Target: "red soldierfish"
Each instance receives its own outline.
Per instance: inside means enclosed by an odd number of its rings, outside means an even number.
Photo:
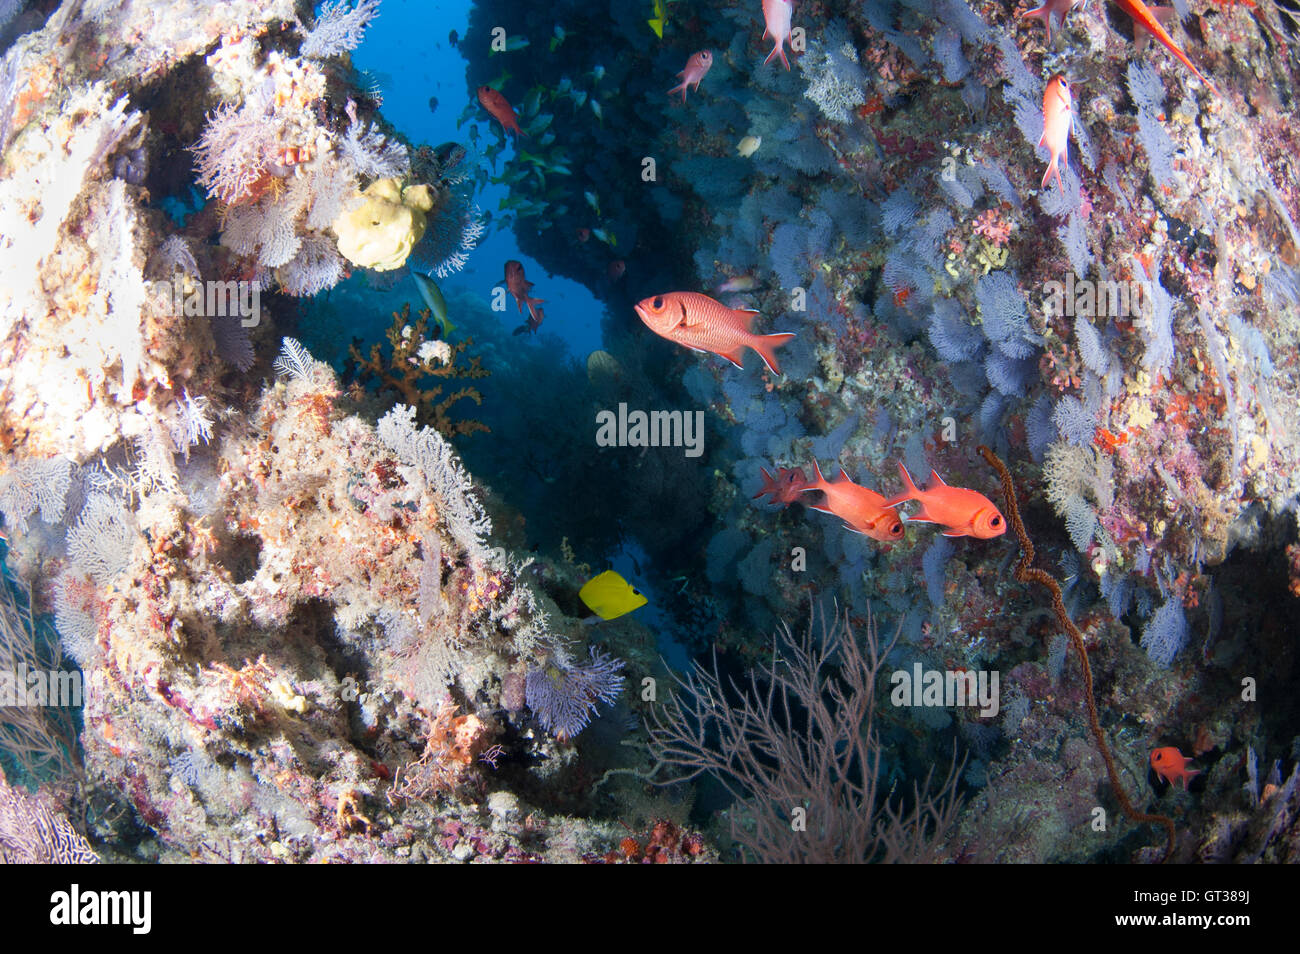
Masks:
[[[1119,7],[1131,16],[1137,26],[1149,33],[1185,65],[1217,95],[1217,90],[1211,82],[1197,70],[1186,55],[1177,45],[1153,13],[1142,0],[1116,0]]]
[[[504,131],[512,131],[518,136],[523,136],[527,139],[527,134],[520,128],[513,108],[504,95],[488,86],[484,85],[479,87],[477,91],[477,97],[481,105],[495,118],[501,123]]]
[[[786,70],[791,68],[785,53],[784,45],[791,33],[792,6],[791,0],[762,0],[762,8],[765,24],[764,39],[771,37],[776,45],[763,63],[769,63],[774,58],[779,57]]]
[[[758,335],[751,330],[753,318],[759,312],[751,309],[733,309],[703,294],[687,292],[673,292],[645,299],[634,306],[639,317],[656,334],[696,351],[709,352],[722,356],[738,368],[743,367],[743,350],[747,347],[756,351],[772,373],[781,374],[774,350],[796,336],[791,333]]]
[[[1150,763],[1153,770],[1168,783],[1173,784],[1176,780],[1181,780],[1185,790],[1190,780],[1200,771],[1187,768],[1188,759],[1183,756],[1178,748],[1170,746],[1153,750],[1150,756]]]
[[[809,485],[806,476],[801,468],[778,468],[777,477],[772,477],[765,468],[759,467],[763,478],[763,485],[759,492],[754,495],[754,500],[766,494],[771,495],[768,503],[786,506],[798,500],[801,491]]]
[[[948,486],[932,469],[928,488],[922,491],[917,488],[905,466],[900,462],[898,466],[906,491],[884,501],[882,507],[892,507],[911,500],[919,501],[923,506],[908,518],[908,522],[933,522],[944,526],[943,535],[950,537],[970,536],[987,539],[1003,535],[1006,530],[1005,518],[988,498],[974,490]]]
[[[516,260],[508,260],[505,265],[505,275],[504,280],[508,290],[516,300],[518,308],[521,312],[526,304],[529,310],[531,331],[540,325],[543,316],[541,309],[534,308],[546,300],[529,297],[534,283],[526,281],[523,264]]]
[[[1047,146],[1052,157],[1039,187],[1044,189],[1054,173],[1060,192],[1064,191],[1060,171],[1060,164],[1068,162],[1068,141],[1073,119],[1072,97],[1068,82],[1062,74],[1055,74],[1048,83],[1044,96],[1043,107],[1044,130],[1038,146]]]
[[[684,70],[676,74],[682,81],[679,85],[668,91],[668,96],[680,91],[684,103],[686,99],[686,92],[688,85],[698,91],[699,83],[711,68],[713,56],[710,50],[703,50],[692,55],[688,60]]]
[[[833,483],[826,480],[820,471],[818,463],[814,460],[815,481],[804,487],[803,492],[821,491],[825,498],[823,506],[812,506],[812,509],[837,516],[844,520],[846,529],[886,542],[901,539],[904,534],[903,521],[881,494],[853,482],[841,467],[839,480]]]

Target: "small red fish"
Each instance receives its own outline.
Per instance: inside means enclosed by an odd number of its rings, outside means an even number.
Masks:
[[[769,494],[771,499],[767,503],[786,506],[800,499],[799,494],[809,485],[806,476],[801,468],[779,468],[775,478],[767,472],[765,468],[759,467],[763,478],[763,486],[753,499]]]
[[[906,490],[882,502],[882,507],[893,507],[910,500],[917,500],[923,505],[916,513],[908,517],[908,522],[934,522],[945,527],[943,535],[950,537],[971,536],[982,539],[997,537],[1006,532],[1006,520],[994,504],[988,498],[974,490],[948,486],[933,469],[927,489],[921,490],[917,488],[905,466],[900,461],[898,466]]]
[[[504,95],[488,86],[484,85],[479,87],[477,91],[477,97],[481,105],[495,118],[501,123],[504,131],[513,131],[516,135],[527,138],[527,134],[519,126],[514,109]]]
[[[785,52],[784,45],[790,35],[793,4],[790,0],[762,0],[762,8],[765,24],[763,39],[772,38],[775,44],[774,48],[764,61],[765,64],[770,62],[778,56],[786,69],[791,69]]]
[[[617,259],[610,262],[607,268],[607,276],[611,282],[616,282],[623,277],[626,271],[626,262],[621,259]]]
[[[703,50],[692,55],[688,60],[684,70],[676,74],[682,81],[679,85],[668,91],[669,96],[680,91],[683,104],[686,99],[686,91],[688,86],[698,91],[699,83],[711,68],[713,57],[710,50]]]
[[[534,283],[526,281],[523,264],[516,260],[508,260],[505,265],[505,272],[504,281],[509,292],[516,300],[520,312],[526,304],[529,310],[531,327],[533,331],[542,321],[542,310],[534,307],[546,301],[542,299],[536,299],[529,296]]]
[[[1054,16],[1063,29],[1066,16],[1080,0],[1046,0],[1042,6],[1024,13],[1021,18],[1040,18],[1046,26],[1048,42],[1050,45],[1052,37],[1052,20]]]
[[[881,494],[853,482],[841,467],[839,480],[833,483],[826,480],[820,471],[818,463],[813,461],[816,480],[807,484],[802,492],[821,491],[825,497],[823,506],[812,505],[812,509],[837,516],[844,520],[846,529],[886,542],[901,539],[904,534],[903,521]]]
[[[1132,17],[1136,25],[1150,34],[1186,66],[1217,95],[1217,90],[1211,82],[1197,70],[1185,53],[1179,48],[1151,10],[1142,0],[1116,0],[1118,6]]]
[[[589,228],[583,227],[576,228],[575,236],[580,243],[586,243],[590,238],[591,233]]]
[[[1069,83],[1062,74],[1056,74],[1049,81],[1045,91],[1043,105],[1044,130],[1038,145],[1048,147],[1051,159],[1039,187],[1044,189],[1054,173],[1060,192],[1064,191],[1060,171],[1060,163],[1068,164],[1068,141],[1073,119],[1072,98]]]
[[[1201,773],[1197,770],[1187,768],[1187,764],[1190,760],[1185,758],[1177,747],[1168,746],[1156,749],[1151,752],[1150,759],[1150,765],[1157,775],[1164,779],[1167,783],[1172,784],[1177,780],[1181,780],[1185,790],[1192,777]]]
[[[634,307],[641,320],[656,334],[696,351],[718,354],[742,369],[743,350],[747,347],[756,351],[772,373],[781,374],[774,350],[796,336],[792,333],[756,334],[752,330],[753,317],[759,313],[751,309],[733,309],[703,294],[687,292],[672,292],[642,300]]]

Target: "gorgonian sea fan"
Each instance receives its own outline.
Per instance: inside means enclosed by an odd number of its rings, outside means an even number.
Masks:
[[[526,702],[544,728],[562,740],[574,737],[584,729],[596,711],[598,702],[612,703],[621,690],[624,680],[621,674],[624,662],[591,649],[591,663],[564,668],[553,661],[541,668],[530,668],[527,674],[525,688]]]

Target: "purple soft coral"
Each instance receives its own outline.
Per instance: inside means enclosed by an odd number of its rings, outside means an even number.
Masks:
[[[622,660],[602,655],[593,648],[589,665],[566,668],[552,663],[541,669],[529,669],[526,679],[526,699],[528,707],[536,714],[543,727],[562,740],[574,737],[586,727],[599,702],[612,703],[623,686],[623,678],[620,672],[624,664]]]

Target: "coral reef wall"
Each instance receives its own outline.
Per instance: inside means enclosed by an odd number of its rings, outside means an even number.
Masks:
[[[932,711],[889,715],[901,733],[924,727],[929,744],[902,757],[932,762],[953,728],[970,753],[969,784],[1023,783],[1040,796],[1069,771],[1085,776],[1064,785],[1091,804],[1097,757],[1045,777],[1038,740],[1059,740],[1085,709],[1076,691],[1055,693],[1067,656],[1032,594],[1007,579],[1002,545],[934,538],[913,524],[904,542],[876,544],[801,506],[755,504],[764,469],[842,466],[855,481],[892,494],[900,459],[918,478],[935,468],[948,483],[991,491],[996,484],[974,448],[984,442],[1012,460],[1032,529],[1065,579],[1068,608],[1087,630],[1105,707],[1121,719],[1129,777],[1143,778],[1149,749],[1196,734],[1222,768],[1215,784],[1233,804],[1246,750],[1274,731],[1230,686],[1268,670],[1276,643],[1233,621],[1224,582],[1249,550],[1284,564],[1296,537],[1297,373],[1297,181],[1290,109],[1297,67],[1294,20],[1273,4],[1179,6],[1176,40],[1211,86],[1158,44],[1131,43],[1132,25],[1118,7],[1074,12],[1051,36],[1019,7],[954,0],[800,3],[791,70],[768,61],[761,5],[669,4],[660,40],[632,5],[551,4],[545,10],[508,0],[477,5],[468,38],[470,87],[491,82],[522,107],[529,135],[501,166],[512,215],[546,266],[586,282],[610,303],[609,352],[671,392],[674,381],[724,426],[710,446],[712,539],[678,558],[690,566],[677,620],[696,648],[719,643],[745,657],[765,651],[750,639],[813,598],[835,597],[860,615],[870,604],[903,627],[896,662],[1002,671],[1013,704],[1001,726]],[[759,310],[759,330],[794,332],[779,378],[751,361],[743,371],[654,340],[627,305],[674,288],[713,293],[730,304]],[[1068,842],[1083,802],[1044,820],[1008,815],[999,825],[1032,825],[1035,835],[980,844],[1025,844],[1024,857],[1089,857],[1094,841]],[[1073,116],[1058,181],[1045,176],[1044,97],[1057,73],[1069,77]],[[665,94],[692,53],[711,50],[712,68],[683,99]],[[493,27],[530,40],[486,56]],[[626,258],[626,278],[611,284],[605,262]],[[553,151],[557,175],[526,174]],[[574,42],[600,29],[600,43]],[[1291,599],[1282,584],[1267,599]]]

